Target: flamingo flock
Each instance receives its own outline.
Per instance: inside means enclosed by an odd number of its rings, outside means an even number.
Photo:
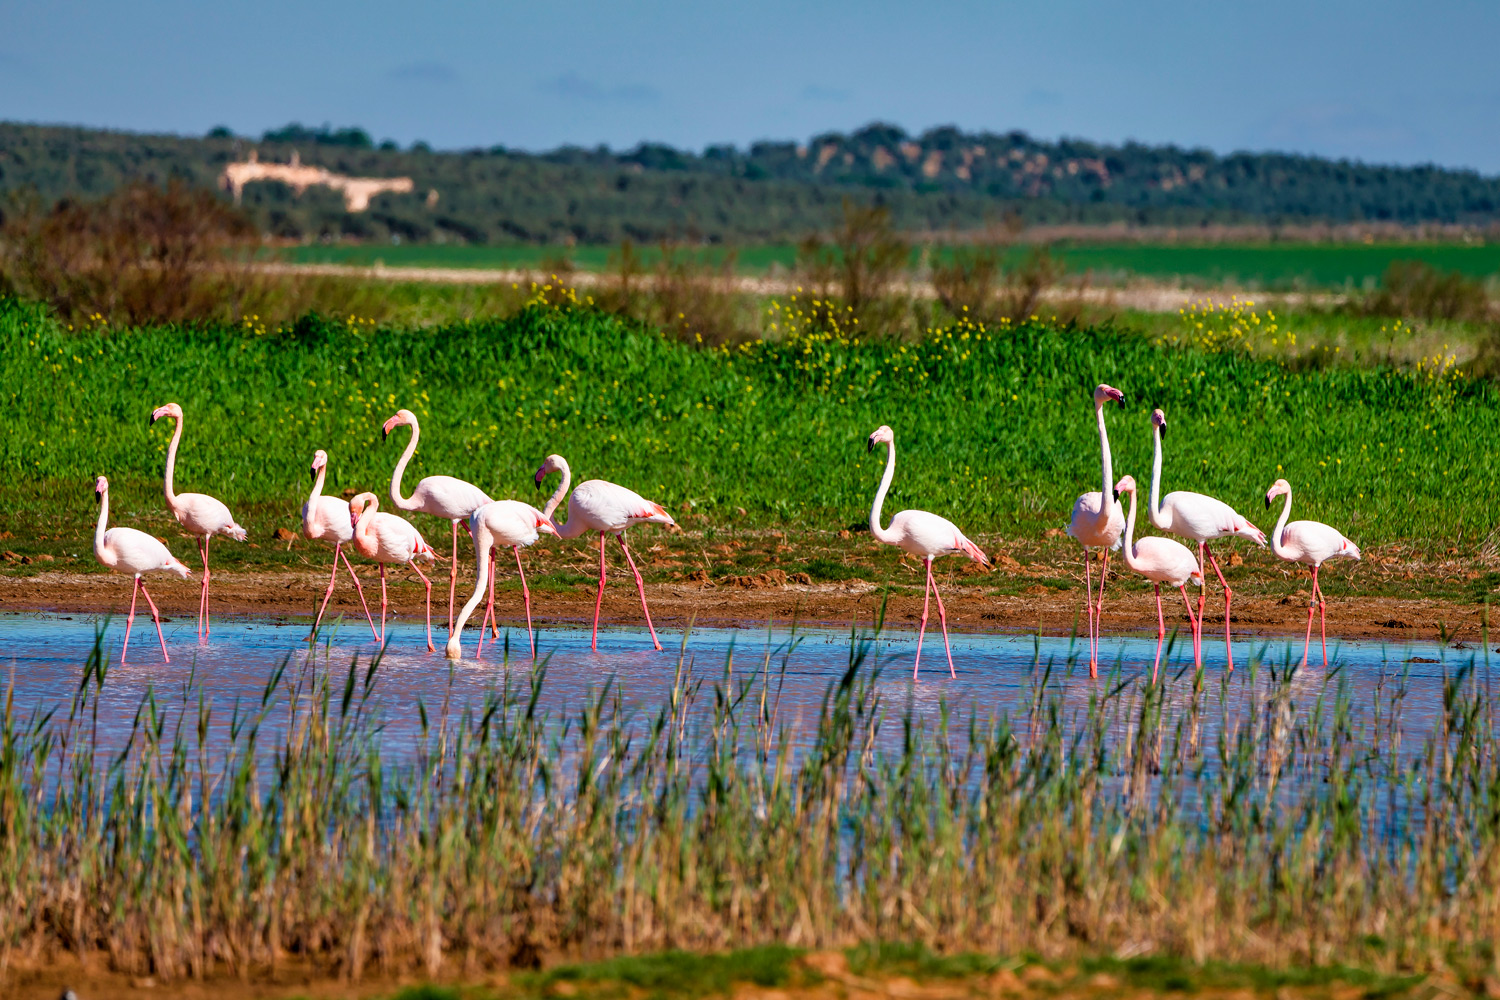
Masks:
[[[614,535],[633,575],[652,646],[661,651],[642,578],[625,537],[630,526],[650,524],[681,530],[664,507],[621,485],[595,478],[573,485],[571,469],[562,455],[548,455],[533,477],[537,490],[555,472],[561,481],[541,510],[514,499],[494,500],[474,484],[444,474],[422,478],[408,497],[402,494],[403,475],[418,446],[421,430],[415,413],[401,408],[383,424],[383,436],[408,425],[412,433],[394,468],[389,493],[396,510],[426,514],[451,523],[447,658],[462,659],[462,630],[488,593],[475,656],[482,654],[486,628],[498,639],[494,600],[498,548],[511,547],[521,584],[531,655],[536,656],[536,638],[521,552],[547,534],[565,540],[598,533],[599,575],[590,647],[595,650],[607,574],[607,538]],[[1239,537],[1266,547],[1267,535],[1222,500],[1188,490],[1160,493],[1166,418],[1161,408],[1152,412],[1153,459],[1148,514],[1151,526],[1196,544],[1196,551],[1168,537],[1136,537],[1137,485],[1133,475],[1115,481],[1105,413],[1108,403],[1125,401],[1122,391],[1101,383],[1091,394],[1100,444],[1100,489],[1077,496],[1066,533],[1083,546],[1090,677],[1097,677],[1109,553],[1120,549],[1127,568],[1154,584],[1158,621],[1157,646],[1151,681],[1157,680],[1166,628],[1161,585],[1179,590],[1191,630],[1195,665],[1201,667],[1206,570],[1211,567],[1223,592],[1227,670],[1233,671],[1230,618],[1233,592],[1209,543]],[[374,492],[361,492],[348,502],[324,494],[329,455],[319,448],[311,463],[312,490],[301,510],[302,536],[334,546],[333,566],[307,641],[314,641],[337,583],[341,561],[354,585],[373,637],[384,645],[388,613],[387,566],[408,567],[425,587],[427,652],[436,652],[431,629],[431,580],[417,565],[441,560],[414,525],[401,516],[381,511]],[[955,553],[987,567],[991,559],[948,518],[924,510],[902,510],[882,528],[882,507],[895,475],[895,433],[884,424],[868,435],[867,451],[886,446],[885,466],[868,516],[872,537],[922,561],[925,590],[912,676],[916,679],[932,600],[936,601],[950,676],[956,677],[943,600],[932,571],[935,558]],[[170,662],[157,608],[142,577],[162,571],[188,579],[192,572],[157,538],[129,527],[108,528],[109,483],[100,475],[95,489],[100,508],[94,543],[95,556],[104,567],[135,578],[121,660],[125,660],[138,595],[147,597],[164,659]],[[175,424],[167,452],[163,481],[167,509],[197,544],[202,565],[197,625],[201,642],[210,637],[208,545],[214,534],[245,542],[247,534],[222,501],[202,493],[175,493],[174,472],[185,420],[181,405],[169,403],[152,411],[151,423],[169,417]],[[1361,559],[1360,548],[1334,528],[1316,521],[1290,521],[1291,486],[1278,478],[1263,497],[1268,510],[1277,495],[1287,498],[1268,544],[1277,558],[1309,566],[1313,580],[1302,663],[1308,663],[1313,618],[1320,615],[1323,664],[1327,667],[1326,604],[1318,573],[1328,559]],[[474,546],[476,576],[473,594],[455,615],[459,524],[465,524]],[[379,565],[382,619],[378,629],[346,546]],[[1186,589],[1189,584],[1199,588],[1196,611]],[[1093,586],[1094,550],[1098,550],[1099,585]],[[564,498],[568,500],[566,522],[555,517]]]

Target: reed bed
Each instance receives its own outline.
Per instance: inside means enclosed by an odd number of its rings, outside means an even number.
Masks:
[[[1439,709],[1417,711],[1411,679],[1398,667],[1375,681],[1263,661],[1218,681],[1186,668],[1153,685],[1132,666],[1090,686],[1065,663],[1037,660],[1018,710],[996,714],[948,706],[932,722],[890,696],[868,636],[851,634],[847,668],[830,682],[816,711],[793,716],[778,699],[786,660],[698,668],[685,646],[671,688],[652,712],[631,711],[608,680],[567,711],[539,708],[547,668],[508,671],[479,704],[416,705],[417,736],[402,748],[383,738],[380,662],[289,658],[267,678],[261,696],[215,710],[197,682],[143,694],[126,737],[101,735],[101,697],[111,679],[108,657],[97,644],[70,702],[20,713],[9,694],[0,737],[0,970],[70,953],[159,979],[258,974],[295,960],[353,979],[370,972],[458,976],[561,957],[592,958],[672,949],[717,950],[775,943],[812,948],[901,940],[944,953],[1173,956],[1195,962],[1340,963],[1386,972],[1447,970],[1473,981],[1492,967],[1500,909],[1500,768],[1492,747],[1496,708],[1487,662],[1467,661],[1444,671]]]

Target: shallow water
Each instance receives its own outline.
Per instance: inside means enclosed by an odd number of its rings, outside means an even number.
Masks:
[[[362,621],[337,623],[309,650],[306,621],[217,619],[209,642],[199,643],[192,619],[178,619],[164,627],[172,662],[164,664],[148,619],[137,618],[128,665],[117,665],[124,621],[97,616],[0,615],[0,670],[10,675],[17,718],[58,709],[62,715],[77,690],[99,628],[111,664],[100,697],[100,749],[122,746],[132,732],[138,707],[149,689],[166,703],[197,702],[199,690],[220,719],[260,704],[269,679],[283,662],[288,668],[272,705],[304,670],[331,671],[342,679],[356,660],[364,668],[378,651]],[[561,717],[609,683],[626,712],[644,720],[668,699],[681,671],[709,683],[752,684],[778,702],[778,718],[796,732],[808,731],[826,692],[851,663],[850,631],[777,627],[660,632],[664,651],[654,652],[643,629],[603,628],[597,653],[590,650],[588,629],[549,627],[538,632],[539,657],[547,666],[539,704]],[[997,633],[953,633],[954,677],[949,676],[940,632],[923,641],[920,675],[912,680],[916,633],[890,629],[872,642],[865,668],[879,670],[876,691],[885,706],[935,729],[946,714],[956,720],[1021,715],[1046,669],[1068,712],[1082,712],[1101,689],[1150,673],[1155,637],[1106,636],[1099,682],[1088,679],[1085,644],[1068,639]],[[478,706],[501,685],[525,688],[533,670],[524,630],[503,630],[501,647],[487,642],[482,659],[473,659],[478,630],[466,629],[465,660],[451,665],[441,652],[426,654],[420,624],[393,624],[372,691],[371,709],[380,717],[382,750],[394,762],[411,756],[419,740],[418,702],[431,714]],[[1330,659],[1349,685],[1356,712],[1367,713],[1403,673],[1409,686],[1401,707],[1408,728],[1426,731],[1442,709],[1442,677],[1477,655],[1428,643],[1400,646],[1343,640],[1329,646]],[[1263,689],[1270,668],[1282,670],[1301,659],[1301,641],[1278,640],[1236,643],[1236,684]],[[1301,714],[1328,687],[1315,642],[1312,668],[1298,671],[1293,682]],[[1185,698],[1192,660],[1188,643],[1179,640],[1165,668],[1171,701]],[[1223,674],[1223,644],[1205,638],[1205,679],[1215,688]],[[1487,681],[1487,660],[1476,661]]]

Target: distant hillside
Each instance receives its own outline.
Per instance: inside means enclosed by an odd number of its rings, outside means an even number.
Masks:
[[[361,129],[310,129],[294,125],[250,141],[219,130],[202,138],[0,123],[0,197],[31,191],[47,204],[64,197],[97,196],[130,179],[180,177],[203,187],[215,184],[225,165],[255,150],[262,161],[287,162],[296,151],[302,163],[353,177],[412,177],[414,193],[376,195],[365,212],[348,212],[338,191],[312,187],[299,197],[280,183],[246,185],[242,203],[265,232],[292,239],[338,238],[377,241],[603,243],[686,238],[738,244],[791,239],[830,225],[844,196],[883,201],[903,230],[972,230],[1015,217],[1029,223],[1114,223],[1184,226],[1224,223],[1384,222],[1489,225],[1500,221],[1500,178],[1433,167],[1398,168],[1271,153],[1218,156],[1208,151],[1138,145],[1106,146],[1071,140],[1044,142],[1020,132],[972,134],[941,127],[913,137],[893,126],[873,124],[850,134],[826,133],[806,143],[758,143],[745,150],[722,145],[696,153],[650,144],[625,152],[567,147],[540,155],[495,148],[445,152],[374,144]]]

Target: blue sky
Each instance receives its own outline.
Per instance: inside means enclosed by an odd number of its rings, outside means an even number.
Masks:
[[[699,149],[708,143],[808,137],[881,119],[915,131],[941,124],[1001,131],[1019,127],[1039,136],[1206,146],[1217,151],[1279,149],[1394,163],[1432,162],[1500,174],[1500,4],[1489,2],[1157,2],[910,3],[665,0],[624,3],[443,3],[154,0],[0,0],[0,118],[196,134],[220,123],[251,136],[289,121],[363,126],[375,136],[448,148],[497,144],[537,150],[565,143],[627,147],[646,139]]]

